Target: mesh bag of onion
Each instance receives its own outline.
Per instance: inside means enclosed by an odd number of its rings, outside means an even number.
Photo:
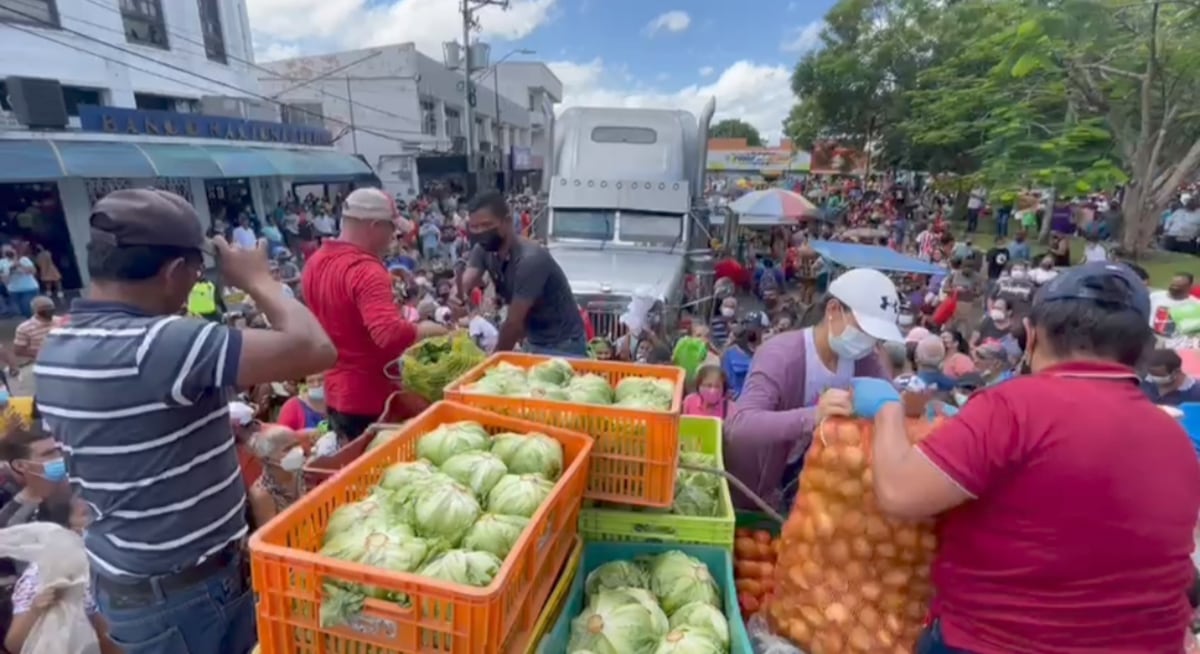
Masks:
[[[810,654],[835,654],[865,652],[884,654],[911,652],[923,625],[931,596],[930,565],[936,542],[932,522],[907,522],[886,517],[878,508],[872,491],[871,450],[873,423],[864,420],[828,419],[818,426],[801,474],[799,491],[792,511],[782,531],[773,595],[766,609],[766,619],[775,633],[788,638]],[[923,439],[937,423],[922,417],[907,419],[907,436],[912,443]]]

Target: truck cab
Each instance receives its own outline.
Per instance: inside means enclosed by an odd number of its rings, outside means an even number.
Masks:
[[[674,328],[681,309],[686,306],[685,279],[695,273],[703,290],[705,277],[711,289],[712,267],[707,210],[703,198],[708,129],[716,103],[710,98],[699,118],[680,110],[612,108],[570,108],[555,121],[551,169],[553,174],[547,178],[547,215],[539,224],[539,234],[568,278],[579,305],[587,311],[598,336],[614,338],[624,333],[618,319],[634,296],[647,295],[656,300],[652,318],[664,333]],[[698,295],[704,299],[712,294],[699,290]]]

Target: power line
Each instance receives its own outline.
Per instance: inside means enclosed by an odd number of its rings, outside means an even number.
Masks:
[[[288,106],[290,110],[310,115],[398,143],[407,145],[408,141],[372,129],[362,128],[343,120],[325,116],[302,107],[294,106],[220,80],[206,76],[176,65],[163,62],[143,54],[120,47],[79,31],[51,25],[34,16],[15,9],[9,9],[10,12],[31,20],[36,24],[52,27],[56,29],[114,49],[129,55],[150,61],[159,66],[201,79],[213,84],[235,90],[245,95],[282,106]],[[186,85],[207,93],[211,90],[144,68],[132,65],[126,62],[86,50],[73,44],[63,42],[36,31],[11,23],[4,23],[5,26],[80,52],[122,65],[134,70]],[[391,130],[397,133],[410,134],[419,134],[420,132],[404,130]]]
[[[419,123],[420,121],[383,109],[352,100],[327,91],[321,86],[313,89],[325,96],[347,103],[353,103],[365,109],[375,111],[386,116],[412,123]],[[199,47],[198,53],[204,55],[207,59],[207,45],[200,41],[166,27],[168,34],[182,41]],[[240,58],[225,52],[226,58],[272,75],[277,75],[278,71],[267,68],[247,59]],[[125,36],[124,31],[105,25],[72,16],[70,20]],[[121,15],[120,10],[112,5],[103,3],[98,0],[86,0],[88,3],[117,15]],[[292,81],[301,82],[306,80],[286,78]]]

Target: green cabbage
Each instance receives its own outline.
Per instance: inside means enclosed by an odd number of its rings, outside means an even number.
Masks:
[[[503,560],[508,554],[519,538],[529,523],[529,519],[519,516],[485,513],[471,527],[462,540],[462,548],[470,550],[489,552]]]
[[[393,572],[412,572],[418,569],[431,553],[432,548],[428,541],[412,536],[411,529],[394,527],[386,530],[375,530],[368,528],[346,532],[333,538],[320,552],[324,555]],[[322,626],[330,627],[344,624],[362,609],[364,598],[369,597],[405,604],[408,600],[407,596],[377,587],[345,582],[327,582],[322,585],[325,596],[318,611]]]
[[[510,474],[504,476],[492,489],[487,496],[486,505],[490,512],[508,515],[522,516],[528,518],[533,516],[552,491],[554,484],[538,475],[516,475]]]
[[[618,406],[638,409],[659,410],[669,410],[674,400],[674,386],[670,381],[644,377],[627,377],[618,382],[614,394]]]
[[[606,378],[593,373],[589,373],[571,379],[566,386],[566,391],[569,401],[579,403],[609,405],[613,403],[613,390]]]
[[[716,640],[708,630],[683,626],[677,629],[673,629],[666,635],[662,639],[652,654],[724,654],[728,651],[727,647]]]
[[[466,485],[478,497],[484,497],[491,489],[508,471],[503,461],[497,456],[489,452],[470,451],[455,455],[442,464],[441,469],[444,473],[460,483]]]
[[[423,435],[417,440],[416,451],[418,457],[428,460],[436,466],[440,466],[454,455],[473,450],[487,450],[489,446],[489,436],[482,426],[469,420],[455,423],[444,424]]]
[[[567,401],[569,397],[568,393],[563,387],[550,382],[531,379],[529,383],[529,396],[534,398],[545,399],[560,401]]]
[[[600,654],[652,654],[659,641],[669,628],[667,617],[649,594],[638,589],[603,590],[592,597],[586,609],[572,621],[568,651],[588,650]]]
[[[693,602],[684,605],[669,617],[670,629],[675,630],[684,627],[700,631],[707,631],[712,638],[722,646],[722,652],[727,651],[730,644],[730,635],[728,622],[722,610],[704,602]]]
[[[477,587],[488,586],[501,568],[502,561],[494,555],[488,552],[463,550],[458,549],[448,551],[433,559],[417,572],[421,575],[454,583]]]
[[[560,442],[544,434],[534,433],[523,435],[506,433],[497,435],[492,444],[492,453],[498,456],[506,465],[511,474],[537,474],[551,481],[557,480],[563,471],[563,450]]]
[[[535,365],[528,370],[528,377],[530,381],[541,381],[560,386],[566,384],[574,374],[574,370],[569,362],[565,359],[556,357]]]
[[[393,520],[386,502],[382,497],[370,497],[362,501],[344,505],[338,508],[331,514],[327,525],[325,538],[327,543],[331,535],[346,531],[352,527],[371,526],[384,526]]]
[[[720,513],[720,506],[717,491],[695,483],[686,481],[690,476],[685,476],[685,471],[679,471],[676,483],[672,513],[679,515],[701,517],[717,517]]]
[[[403,433],[403,423],[396,428],[383,430],[377,433],[372,439],[365,449],[366,452],[372,451],[395,439]]]
[[[431,484],[421,490],[412,502],[412,523],[418,534],[425,538],[436,539],[446,543],[451,547],[456,546],[481,514],[481,508],[475,497],[467,487],[456,483]]]
[[[382,488],[393,490],[406,487],[416,481],[426,481],[432,475],[439,471],[428,461],[422,460],[395,463],[384,470],[380,484]]]
[[[616,560],[601,565],[592,570],[587,576],[585,582],[585,592],[589,597],[601,591],[614,589],[627,588],[649,589],[649,576],[645,569],[635,562],[623,560]]]
[[[517,374],[508,373],[486,374],[478,381],[463,388],[464,392],[504,396],[525,396],[529,394],[530,387],[523,373]]]
[[[357,561],[365,550],[369,541],[374,537],[376,541],[380,538],[396,541],[414,538],[415,534],[409,526],[402,523],[396,523],[388,525],[372,522],[353,525],[335,530],[327,530],[322,548],[318,552],[323,555],[342,560]]]
[[[719,588],[706,565],[701,561],[678,550],[672,550],[647,559],[647,567],[650,577],[650,588],[668,615],[672,615],[684,605],[693,602],[705,602],[717,607],[722,606]]]

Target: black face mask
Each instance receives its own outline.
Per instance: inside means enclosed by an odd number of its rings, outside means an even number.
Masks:
[[[469,234],[469,239],[472,246],[477,245],[487,252],[495,252],[499,250],[503,244],[503,237],[500,235],[498,227],[480,232],[473,232]]]

